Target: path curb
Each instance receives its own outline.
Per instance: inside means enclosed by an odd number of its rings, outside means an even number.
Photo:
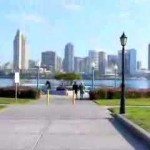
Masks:
[[[121,123],[126,127],[128,128],[130,132],[134,134],[136,136],[143,140],[145,142],[146,142],[147,145],[150,146],[150,133],[146,131],[142,128],[137,125],[126,118],[122,115],[118,114],[115,114],[114,117]]]

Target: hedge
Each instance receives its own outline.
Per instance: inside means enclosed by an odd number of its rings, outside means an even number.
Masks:
[[[90,100],[103,99],[117,99],[121,97],[121,89],[119,88],[98,88],[100,89],[95,89],[90,91],[89,94],[89,96]],[[128,98],[150,98],[150,89],[126,89],[125,92],[125,97]]]
[[[17,96],[18,98],[31,99],[36,99],[40,98],[40,90],[38,90],[34,88],[30,87],[18,86]],[[13,86],[10,87],[0,88],[0,97],[13,98],[15,98],[15,87]]]

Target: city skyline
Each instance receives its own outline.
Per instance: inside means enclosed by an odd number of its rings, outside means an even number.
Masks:
[[[124,1],[120,0],[110,0],[109,2],[96,0],[94,2],[90,0],[59,0],[51,1],[45,0],[44,2],[36,0],[27,1],[25,0],[19,1],[21,0],[10,0],[6,1],[2,0],[0,1],[1,27],[0,29],[1,33],[0,38],[1,62],[13,61],[12,58],[13,52],[12,45],[12,41],[15,34],[18,28],[26,34],[30,48],[29,49],[30,55],[29,53],[30,59],[39,60],[42,51],[51,50],[56,51],[61,57],[64,55],[63,50],[66,43],[70,42],[74,44],[74,50],[75,56],[79,56],[79,51],[81,57],[87,56],[89,50],[104,51],[108,54],[117,54],[121,47],[119,39],[123,31],[127,34],[128,40],[126,49],[130,49],[134,48],[137,49],[137,60],[142,61],[142,67],[147,67],[147,63],[148,45],[150,42],[150,35],[146,32],[150,30],[150,23],[145,16],[150,13],[149,7],[150,1],[146,0],[128,0]]]
[[[96,66],[95,67],[96,71],[99,68],[98,59],[100,53],[104,53],[105,54],[105,58],[108,64],[107,63],[107,68],[111,68],[113,67],[112,64],[115,65],[117,65],[117,63],[119,68],[119,65],[117,61],[116,58],[117,60],[120,56],[122,51],[120,50],[116,53],[118,54],[109,54],[104,51],[88,50],[88,54],[85,56],[75,56],[74,54],[72,56],[72,52],[71,51],[72,58],[71,58],[70,63],[68,61],[66,64],[68,68],[68,64],[69,64],[72,63],[71,61],[73,61],[77,58],[77,59],[82,60],[87,58],[89,60],[88,69],[93,62],[94,62]],[[29,60],[34,61],[36,63],[40,61],[41,62],[41,66],[48,66],[50,65],[54,67],[55,65],[55,68],[57,64],[56,62],[57,58],[59,62],[61,62],[61,60],[65,60],[65,56],[69,58],[70,56],[69,52],[66,53],[66,51],[67,49],[72,51],[73,49],[73,53],[74,53],[74,46],[72,43],[67,43],[64,47],[64,57],[61,57],[57,55],[59,54],[55,51],[50,50],[44,51],[41,52],[41,58],[37,60],[29,59],[28,58],[28,62],[29,64]],[[138,63],[137,56],[137,50],[135,49],[126,49],[126,52],[130,52],[128,51],[133,50],[136,52],[136,58],[133,56],[135,56],[133,53],[132,57],[132,59],[130,55],[130,60],[132,61],[134,65],[136,64],[138,66],[136,63]],[[23,33],[20,32],[22,31],[17,30],[17,32],[15,36],[15,39],[20,37],[19,35],[23,36],[24,37]],[[26,52],[25,51],[26,55],[16,54],[21,56],[18,58],[17,59],[21,60],[23,64],[21,57],[28,57]],[[71,65],[75,67],[78,64],[74,64],[74,61],[73,64]],[[141,65],[143,63],[140,61],[140,68],[142,69]],[[100,61],[105,64],[103,61],[103,57]],[[63,64],[62,63],[62,68],[66,68]],[[58,64],[58,68],[60,68],[60,63]],[[4,65],[8,63],[11,63],[9,62],[5,62]],[[80,64],[82,69],[82,65],[85,66],[82,64]],[[15,48],[14,51],[14,56],[16,52],[15,53]],[[89,69],[89,72],[91,72],[91,69]],[[43,54],[45,55],[43,58]],[[53,70],[57,70],[56,68]],[[16,45],[18,48],[19,44],[18,46]],[[13,59],[16,60],[16,58]],[[20,68],[22,68],[21,65]],[[134,68],[136,68],[135,65]],[[65,70],[67,71],[69,69]],[[149,55],[148,58],[149,60]],[[79,63],[78,60],[77,62]],[[35,65],[34,68],[36,65],[35,63]],[[73,70],[75,69],[70,69]],[[109,63],[110,61],[110,65]],[[44,61],[46,62],[43,62]],[[13,66],[13,63],[12,64]],[[49,64],[46,64],[47,63]]]

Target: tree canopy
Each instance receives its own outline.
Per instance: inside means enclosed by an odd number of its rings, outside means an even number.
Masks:
[[[55,75],[54,78],[58,80],[76,80],[74,79],[79,80],[81,79],[81,75],[80,74],[72,73],[59,73]]]

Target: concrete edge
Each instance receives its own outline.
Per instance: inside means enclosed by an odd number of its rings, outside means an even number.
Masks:
[[[150,146],[150,133],[146,131],[142,128],[140,127],[136,124],[131,121],[123,116],[124,115],[116,114],[114,115],[115,119],[116,119],[120,122],[126,127],[130,130],[129,131],[139,138],[143,140],[145,143],[146,141],[146,144]]]

